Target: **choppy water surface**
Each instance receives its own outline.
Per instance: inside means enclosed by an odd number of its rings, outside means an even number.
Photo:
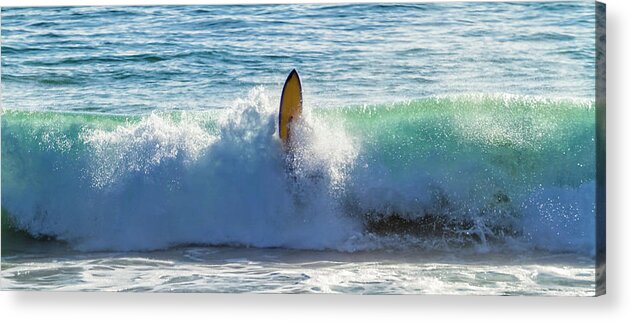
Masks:
[[[434,95],[479,92],[593,98],[595,53],[593,36],[595,21],[593,2],[453,3],[414,4],[296,5],[19,8],[2,8],[2,86],[4,107],[19,108],[137,113],[152,110],[225,108],[254,86],[264,86],[277,96],[287,73],[294,67],[303,75],[306,98],[309,108],[384,103]]]
[[[568,296],[594,296],[595,275],[590,258],[563,254],[552,255],[543,253],[481,255],[477,254],[460,255],[413,251],[344,253],[270,249],[201,248],[191,247],[151,253],[108,253],[63,255],[50,262],[50,256],[33,255],[15,259],[11,256],[5,257],[2,266],[2,288],[19,290],[32,289],[73,291],[188,292],[231,292],[288,293],[415,294],[557,295]]]

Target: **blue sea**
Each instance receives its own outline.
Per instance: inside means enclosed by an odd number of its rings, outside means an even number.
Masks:
[[[596,3],[576,0],[572,2],[485,2],[173,6],[9,7],[1,9],[1,154],[2,260],[0,285],[3,290],[403,294],[594,295],[603,267],[596,268],[596,60]],[[286,76],[294,67],[301,74],[305,113],[291,128],[297,147],[288,159],[277,135],[280,92]]]

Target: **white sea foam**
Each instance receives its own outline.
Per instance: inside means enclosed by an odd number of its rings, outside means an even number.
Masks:
[[[431,99],[389,108],[333,110],[325,113],[306,108],[304,116],[292,126],[294,152],[285,154],[276,133],[277,107],[262,88],[256,88],[229,108],[218,111],[154,114],[133,118],[64,114],[3,114],[2,206],[16,226],[35,236],[47,234],[84,250],[148,250],[186,244],[222,244],[350,251],[400,247],[442,248],[474,242],[480,252],[505,245],[594,254],[595,198],[593,175],[593,116],[588,108],[571,109],[573,102],[535,100],[537,107],[548,111],[539,119],[536,110],[523,108],[494,119],[487,117],[504,109],[505,100],[492,96]],[[453,226],[439,226],[432,236],[380,236],[366,229],[364,224],[390,215],[416,221],[429,215],[441,218]],[[530,106],[532,99],[511,97],[511,104]],[[529,126],[513,127],[517,119]],[[559,121],[570,116],[574,122]]]

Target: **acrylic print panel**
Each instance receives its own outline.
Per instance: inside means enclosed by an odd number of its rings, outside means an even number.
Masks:
[[[551,295],[591,296],[605,293],[604,90],[604,4],[577,2],[487,2],[174,6],[2,7],[2,199],[2,290],[408,294]]]

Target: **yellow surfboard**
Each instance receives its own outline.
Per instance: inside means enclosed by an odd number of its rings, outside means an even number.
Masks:
[[[300,78],[296,70],[294,68],[288,76],[286,80],[282,91],[279,112],[279,136],[284,146],[287,147],[291,138],[291,123],[300,117],[302,110],[302,87]]]

